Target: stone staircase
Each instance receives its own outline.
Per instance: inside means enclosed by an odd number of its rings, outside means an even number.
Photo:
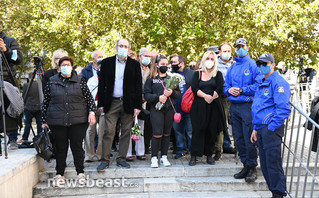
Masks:
[[[167,198],[172,197],[176,198],[199,197],[231,197],[229,198],[242,197],[254,198],[261,197],[271,197],[271,193],[268,189],[259,167],[258,168],[258,179],[255,183],[248,184],[242,179],[238,180],[233,178],[233,174],[241,170],[242,166],[234,156],[235,155],[224,154],[222,160],[216,162],[216,165],[209,165],[205,163],[206,159],[204,157],[199,160],[196,166],[192,167],[188,166],[189,156],[177,160],[173,159],[173,155],[169,155],[169,160],[173,165],[169,167],[150,168],[150,155],[146,161],[135,160],[131,164],[131,169],[125,169],[117,167],[114,158],[109,169],[101,172],[96,171],[99,162],[85,163],[85,173],[87,176],[87,185],[82,185],[76,182],[76,172],[73,166],[72,158],[69,153],[67,162],[68,166],[66,170],[65,176],[67,180],[67,185],[60,187],[52,187],[52,183],[47,181],[55,176],[55,162],[46,163],[44,171],[40,173],[40,183],[35,186],[33,190],[33,194],[35,198],[52,197],[157,197]],[[316,187],[315,197],[319,197],[319,186]],[[311,185],[310,179],[308,184]],[[290,181],[289,177],[286,181]]]

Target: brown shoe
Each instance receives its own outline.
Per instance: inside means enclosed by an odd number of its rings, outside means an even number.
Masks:
[[[22,140],[17,141],[17,143],[21,143],[26,142],[29,140],[25,140],[21,139]]]

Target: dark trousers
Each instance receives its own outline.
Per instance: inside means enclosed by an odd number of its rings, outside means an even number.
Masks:
[[[75,167],[78,174],[80,173],[84,173],[84,151],[82,146],[83,140],[84,139],[86,134],[86,130],[88,127],[88,123],[82,123],[84,124],[80,124],[69,126],[56,126],[50,125],[50,128],[53,134],[55,140],[56,152],[56,168],[57,174],[64,175],[64,173],[66,166],[66,161],[69,145],[70,141],[70,145],[73,156],[74,162]]]
[[[258,145],[260,160],[260,165],[265,179],[267,183],[268,187],[270,191],[275,192],[284,196],[286,196],[286,178],[282,166],[281,150],[281,146],[282,138],[284,134],[284,125],[283,125],[273,132],[268,129],[268,126],[258,130]]]
[[[257,150],[255,146],[251,143],[250,139],[253,127],[252,123],[252,119],[251,108],[252,103],[232,103],[230,108],[231,116],[231,122],[233,135],[234,135],[238,151],[239,151],[240,158],[242,163],[247,165],[251,167],[253,167],[257,166]]]
[[[34,118],[36,119],[37,129],[37,134],[42,131],[41,124],[41,111],[35,111],[25,110],[24,113],[24,121],[25,125],[24,132],[22,138],[24,140],[28,140],[29,134],[30,134],[30,130],[32,123],[32,119]]]

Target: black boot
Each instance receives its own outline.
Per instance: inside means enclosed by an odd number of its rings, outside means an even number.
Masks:
[[[217,161],[221,159],[221,151],[216,151],[216,153],[214,157],[214,160]]]
[[[195,166],[196,164],[196,156],[191,156],[191,159],[189,163],[189,166]]]
[[[248,165],[247,167],[245,163],[244,165],[244,168],[238,173],[234,174],[234,178],[237,179],[241,179],[246,177],[248,173],[249,167],[248,169]]]
[[[207,163],[211,165],[215,165],[215,160],[211,157],[213,156],[207,156]]]
[[[283,198],[283,196],[282,195],[275,192],[272,192],[272,198]]]
[[[249,167],[249,170],[247,176],[245,177],[245,181],[248,183],[254,182],[257,178],[257,174],[256,167]]]

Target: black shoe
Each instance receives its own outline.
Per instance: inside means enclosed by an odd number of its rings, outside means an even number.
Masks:
[[[175,154],[177,154],[177,149],[174,149],[172,153]]]
[[[137,159],[140,160],[146,160],[146,156],[144,155],[140,156],[136,156]]]
[[[215,160],[211,157],[213,156],[207,156],[207,161],[206,159],[207,164],[214,165],[215,165]]]
[[[145,149],[145,154],[151,154],[150,149]]]
[[[177,154],[176,154],[174,158],[177,159],[184,157],[186,155],[183,153],[179,153]]]
[[[227,148],[223,149],[223,153],[234,154],[236,153],[236,149],[231,147],[229,148]]]
[[[257,174],[256,167],[249,167],[249,170],[246,177],[245,176],[245,181],[248,183],[254,182],[257,178]]]
[[[221,159],[221,152],[220,151],[216,151],[216,153],[214,157],[214,160],[217,161]]]
[[[124,168],[130,168],[130,163],[129,165],[126,161],[122,160],[122,161],[117,162],[117,166]]]
[[[249,167],[244,164],[244,168],[238,173],[234,174],[234,178],[237,179],[242,179],[246,177],[248,173]]]
[[[272,198],[283,198],[283,195],[279,194],[275,192],[272,192]]]
[[[126,161],[134,161],[134,157],[132,156],[128,157],[126,157]]]
[[[109,162],[101,162],[99,166],[97,167],[97,171],[101,171],[107,168],[109,168]]]
[[[189,166],[195,166],[196,164],[196,156],[191,156],[191,159],[189,163]]]

